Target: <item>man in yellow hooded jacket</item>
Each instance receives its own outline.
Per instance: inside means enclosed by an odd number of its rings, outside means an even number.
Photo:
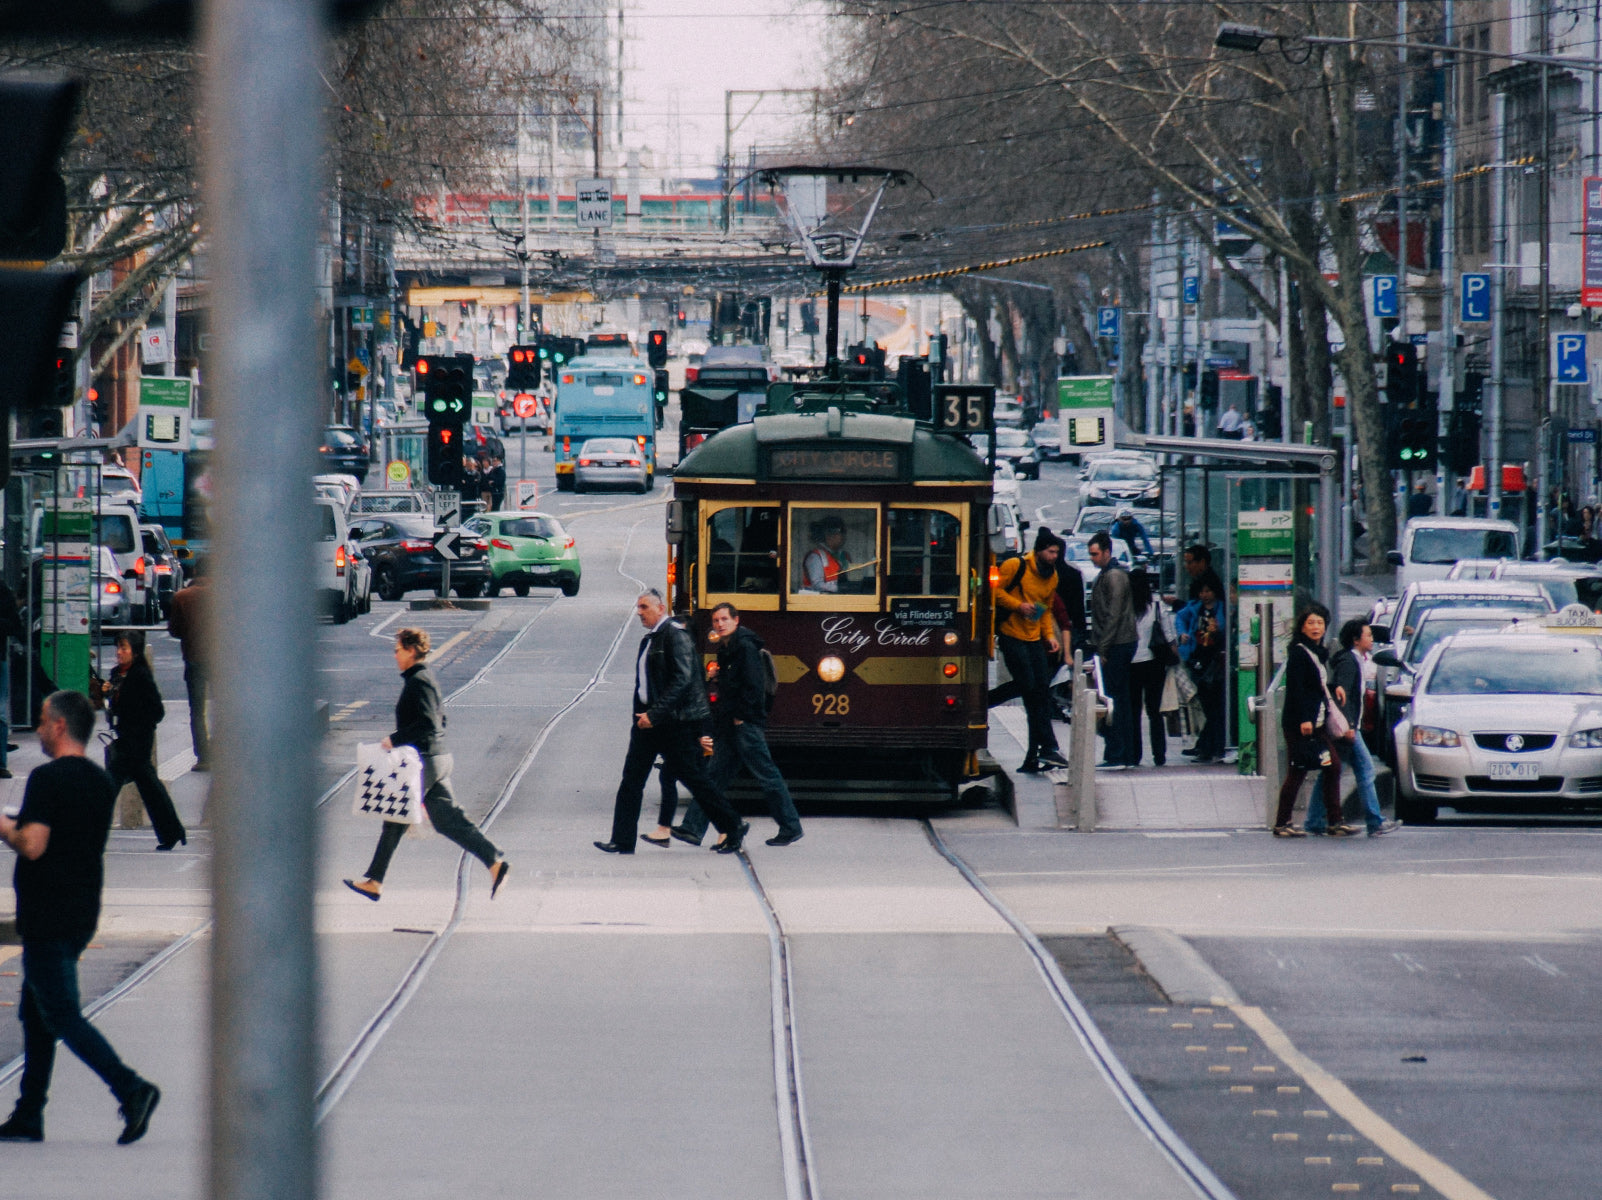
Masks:
[[[1051,609],[1057,584],[1056,571],[1065,543],[1048,528],[1040,528],[1032,552],[1001,564],[994,599],[998,617],[998,645],[1012,681],[989,691],[988,703],[992,706],[1021,696],[1027,716],[1029,745],[1020,772],[1030,773],[1068,765],[1059,749],[1051,720],[1050,682],[1054,671],[1051,657],[1059,648],[1059,631]]]

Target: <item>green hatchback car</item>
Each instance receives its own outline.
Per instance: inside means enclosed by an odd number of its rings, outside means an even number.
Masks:
[[[489,595],[496,595],[508,585],[520,597],[527,595],[531,586],[557,586],[567,596],[577,595],[580,587],[582,568],[575,540],[553,516],[537,512],[506,511],[481,514],[464,523],[463,529],[484,539],[487,544],[487,560],[491,573]]]

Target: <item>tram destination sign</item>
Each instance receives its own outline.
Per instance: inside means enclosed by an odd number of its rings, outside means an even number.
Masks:
[[[772,479],[899,481],[904,477],[904,450],[898,447],[798,447],[794,448],[775,448],[769,452],[767,476]]]
[[[956,603],[955,599],[893,598],[891,602],[891,615],[893,620],[902,626],[918,628],[944,628],[954,624],[956,616]]]

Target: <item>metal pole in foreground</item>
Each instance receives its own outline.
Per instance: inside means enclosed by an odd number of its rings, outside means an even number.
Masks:
[[[1496,90],[1491,97],[1493,136],[1492,222],[1493,240],[1493,261],[1491,277],[1491,302],[1492,310],[1490,379],[1484,405],[1486,516],[1493,519],[1501,516],[1502,488],[1502,420],[1505,363],[1503,331],[1507,260],[1505,93]]]
[[[204,12],[205,154],[215,348],[207,364],[218,401],[217,450],[219,487],[213,509],[215,570],[212,657],[217,685],[214,775],[213,941],[210,990],[209,1196],[215,1200],[315,1200],[318,1190],[314,1126],[316,973],[313,931],[315,748],[319,734],[313,716],[312,506],[309,484],[323,402],[318,386],[319,347],[313,316],[322,147],[318,69],[324,32],[320,0],[208,0]],[[266,590],[253,581],[251,530],[282,530],[281,586]]]

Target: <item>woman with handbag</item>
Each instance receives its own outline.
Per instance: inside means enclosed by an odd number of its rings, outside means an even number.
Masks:
[[[1131,595],[1136,619],[1136,648],[1131,664],[1131,700],[1137,709],[1134,725],[1133,759],[1138,763],[1143,757],[1139,710],[1144,709],[1150,730],[1152,754],[1154,765],[1162,768],[1166,763],[1166,724],[1162,709],[1163,693],[1169,666],[1178,662],[1177,639],[1172,617],[1164,603],[1154,593],[1150,576],[1144,569],[1130,572]]]
[[[1347,728],[1332,738],[1341,758],[1354,772],[1359,797],[1363,804],[1367,833],[1370,837],[1393,833],[1399,826],[1398,822],[1384,819],[1374,785],[1375,769],[1373,760],[1358,730],[1362,719],[1364,684],[1361,655],[1372,649],[1373,635],[1370,626],[1361,618],[1344,623],[1339,635],[1341,649],[1331,658],[1330,667],[1333,695],[1327,694],[1326,703],[1343,716]],[[1323,786],[1322,776],[1315,784],[1309,803],[1305,829],[1312,836],[1326,836],[1330,827],[1320,803]]]
[[[397,632],[394,653],[396,664],[405,682],[396,706],[396,730],[380,744],[386,751],[399,746],[414,746],[423,761],[424,810],[437,831],[482,861],[491,874],[490,896],[493,900],[509,869],[509,862],[455,803],[449,784],[454,758],[445,750],[444,733],[445,721],[439,689],[424,660],[432,646],[429,635],[421,629],[405,628]],[[379,900],[389,861],[409,826],[386,820],[365,878],[360,882],[347,878],[342,881],[348,888],[372,902]]]
[[[1340,758],[1326,723],[1333,718],[1344,731],[1344,715],[1330,716],[1335,707],[1327,701],[1326,667],[1328,652],[1322,644],[1329,620],[1328,610],[1316,601],[1296,615],[1294,635],[1287,651],[1282,722],[1290,763],[1280,792],[1273,833],[1275,837],[1298,838],[1307,834],[1291,823],[1291,815],[1301,786],[1309,772],[1320,771],[1323,788],[1322,796],[1328,819],[1328,836],[1353,836],[1355,830],[1340,823]]]
[[[135,783],[158,840],[157,850],[170,851],[176,846],[187,843],[186,831],[167,789],[159,778],[154,759],[157,726],[166,715],[159,688],[145,656],[145,634],[140,630],[118,632],[115,643],[117,664],[103,690],[110,724],[116,736],[107,750],[107,768],[119,790],[129,782]]]

